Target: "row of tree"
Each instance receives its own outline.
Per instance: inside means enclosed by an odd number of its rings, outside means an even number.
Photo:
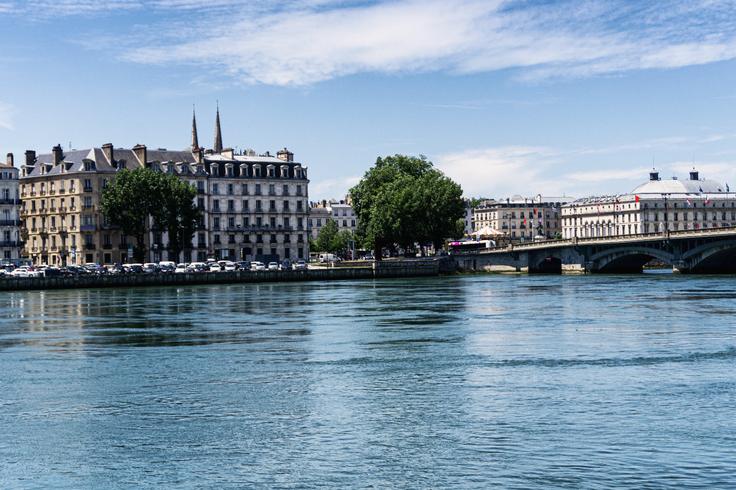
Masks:
[[[123,233],[135,239],[134,256],[137,262],[145,262],[146,250],[146,235],[152,225],[158,230],[167,232],[169,241],[168,249],[171,257],[178,257],[181,251],[191,247],[191,241],[202,215],[195,203],[196,189],[186,182],[173,175],[159,172],[146,168],[138,168],[133,170],[124,169],[117,173],[115,179],[103,192],[101,200],[102,212],[111,224],[119,227]]]
[[[336,221],[329,219],[311,246],[313,251],[334,253],[346,256],[351,245],[374,250],[376,259],[380,261],[382,248],[397,246],[410,250],[416,245],[432,245],[438,250],[447,238],[462,236],[465,207],[461,187],[438,170],[423,156],[418,157],[395,155],[377,159],[376,163],[350,192],[359,224],[357,238],[348,231],[339,231]],[[103,192],[101,206],[106,219],[136,241],[134,255],[137,261],[144,261],[146,254],[146,235],[152,224],[157,230],[168,232],[170,256],[178,257],[181,251],[191,246],[191,241],[201,217],[201,212],[194,203],[196,189],[175,176],[145,168],[120,170],[113,182]]]

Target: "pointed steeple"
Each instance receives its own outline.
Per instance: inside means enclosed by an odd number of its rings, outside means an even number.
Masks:
[[[213,149],[215,153],[220,153],[223,149],[222,137],[220,120],[219,107],[219,101],[217,107],[217,111],[216,116],[214,145]]]
[[[196,115],[194,105],[193,107],[192,132],[192,142],[191,146],[192,150],[195,150],[199,148],[198,137],[197,127],[196,122]]]

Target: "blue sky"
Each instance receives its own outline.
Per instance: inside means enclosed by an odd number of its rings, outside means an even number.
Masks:
[[[14,151],[20,160],[25,149],[47,152],[56,142],[79,149],[111,142],[120,147],[143,143],[151,147],[185,148],[189,143],[192,104],[196,104],[201,144],[211,145],[216,100],[220,103],[225,145],[265,152],[288,146],[310,170],[312,198],[340,197],[380,155],[398,153],[425,154],[473,196],[589,194],[627,192],[644,178],[653,164],[666,176],[684,175],[694,162],[704,176],[736,184],[736,2],[708,0],[648,2],[608,1],[395,0],[391,1],[309,0],[0,0],[0,152]]]

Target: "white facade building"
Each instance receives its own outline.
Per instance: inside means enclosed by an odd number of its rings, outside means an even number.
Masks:
[[[661,180],[657,171],[651,172],[649,181],[635,188],[630,194],[591,197],[577,200],[562,207],[562,219],[563,239],[588,238],[661,233],[667,231],[693,230],[736,226],[736,194],[730,193],[727,186],[711,180],[700,179],[698,172],[693,169],[688,180]]]
[[[357,230],[358,221],[355,212],[352,207],[349,196],[342,200],[338,200],[322,201],[311,204],[310,208],[309,223],[311,231],[311,238],[316,239],[321,229],[326,223],[328,219],[333,219],[336,223],[339,231],[348,231],[354,234]]]
[[[532,240],[536,237],[554,238],[561,233],[561,206],[572,198],[560,197],[545,197],[538,195],[533,198],[525,198],[518,196],[497,201],[493,200],[482,201],[473,211],[473,222],[474,232],[489,235],[502,236],[511,241]]]
[[[17,263],[21,257],[20,215],[19,176],[19,170],[14,165],[12,154],[8,154],[5,165],[0,165],[0,261],[4,263]]]

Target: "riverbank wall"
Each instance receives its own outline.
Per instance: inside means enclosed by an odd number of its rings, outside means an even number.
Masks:
[[[11,277],[0,278],[0,291],[39,290],[86,288],[114,288],[164,286],[277,282],[349,280],[434,276],[439,275],[441,270],[440,260],[427,260],[413,261],[389,261],[372,263],[362,267],[316,268],[307,270],[263,271],[242,271],[211,273],[155,274],[85,275],[66,277],[21,278]]]

